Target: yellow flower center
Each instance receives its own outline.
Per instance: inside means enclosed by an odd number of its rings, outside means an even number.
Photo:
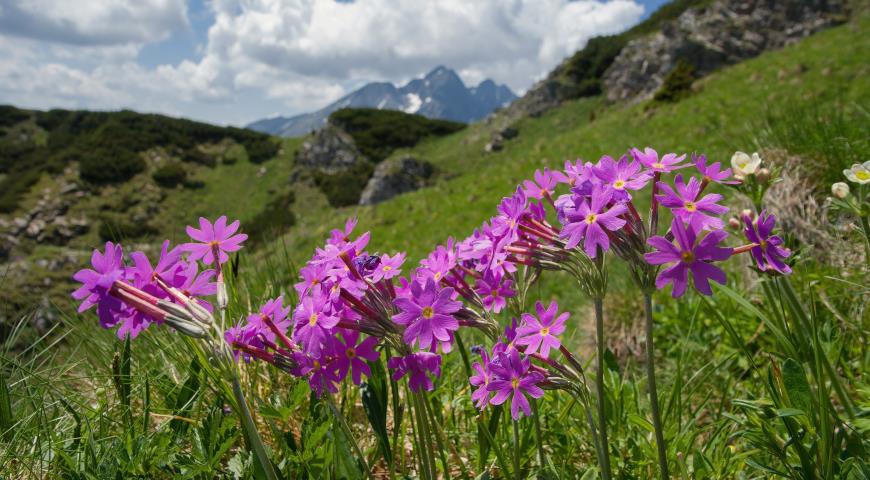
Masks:
[[[856,178],[860,180],[866,180],[870,179],[870,172],[866,171],[859,171],[855,173]]]
[[[423,318],[427,319],[431,319],[434,315],[434,310],[432,307],[428,306],[424,307],[421,314]]]
[[[684,208],[688,211],[691,212],[695,212],[697,209],[697,207],[695,203],[693,202],[685,202]]]
[[[321,365],[319,361],[315,359],[314,361],[313,359],[312,365],[315,370],[317,370],[321,368]]]
[[[617,189],[623,189],[625,185],[626,182],[622,180],[618,180],[613,183],[613,187]]]
[[[346,350],[346,354],[347,358],[352,359],[356,357],[356,353],[354,348],[349,348]]]
[[[685,251],[681,253],[681,257],[684,262],[691,262],[695,259],[695,255],[690,251]]]
[[[665,165],[659,162],[657,162],[652,164],[652,167],[658,169],[664,169]]]
[[[592,224],[596,222],[597,216],[596,214],[590,214],[586,216],[585,222],[588,224]]]
[[[440,280],[441,276],[441,272],[437,272],[434,274],[434,278],[436,281]]]
[[[516,389],[519,385],[519,379],[517,378],[513,378],[511,381],[512,388]]]
[[[215,248],[219,246],[219,242],[215,240],[211,241],[207,244],[212,248]]]
[[[549,327],[545,327],[540,330],[540,335],[543,336],[547,336],[549,333]]]
[[[498,297],[499,295],[499,293],[497,289],[493,289],[492,291],[491,289],[491,296],[494,297]]]
[[[391,270],[392,268],[391,266],[387,265],[386,265],[382,267],[382,271],[386,272]]]
[[[318,320],[318,315],[315,313],[313,313],[309,318],[309,325],[312,326],[316,325],[316,324]]]
[[[760,246],[763,250],[767,248],[768,242],[765,240],[761,240],[759,244]]]

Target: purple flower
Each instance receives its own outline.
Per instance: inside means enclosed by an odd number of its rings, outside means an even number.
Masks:
[[[656,280],[656,287],[662,289],[667,283],[672,283],[672,297],[677,298],[684,294],[688,284],[688,272],[692,273],[694,288],[704,295],[712,295],[709,279],[724,285],[726,281],[726,273],[710,262],[725,260],[731,256],[733,249],[717,246],[728,235],[723,230],[716,230],[709,233],[696,244],[699,231],[690,224],[687,229],[679,218],[673,218],[671,230],[677,241],[677,246],[662,236],[655,236],[648,239],[648,244],[658,250],[645,254],[646,261],[652,265],[675,264],[660,272]]]
[[[690,177],[688,184],[684,183],[682,176],[678,174],[673,181],[677,191],[661,181],[657,185],[662,194],[655,196],[663,206],[671,209],[675,216],[692,225],[698,230],[705,229],[709,230],[720,229],[724,226],[722,219],[712,216],[727,213],[728,208],[715,203],[723,199],[722,195],[716,194],[709,194],[697,199],[701,191],[701,183],[694,177]]]
[[[479,410],[483,410],[489,402],[490,394],[487,388],[489,383],[490,375],[489,371],[490,365],[490,361],[487,352],[482,348],[478,347],[481,357],[481,362],[475,362],[472,366],[476,373],[469,378],[470,384],[478,388],[472,393],[471,398],[475,405]]]
[[[421,280],[433,279],[436,283],[441,281],[456,265],[456,256],[451,238],[446,246],[440,245],[425,259],[420,262],[422,268],[417,270],[418,279]]]
[[[557,337],[565,331],[565,322],[569,316],[569,312],[564,312],[557,317],[558,305],[554,300],[545,310],[542,303],[538,301],[535,306],[537,317],[524,312],[521,317],[523,323],[517,331],[518,339],[515,341],[516,345],[526,345],[525,354],[530,355],[540,350],[540,354],[544,357],[548,357],[551,348],[557,349],[562,345]]]
[[[403,357],[394,357],[389,359],[387,365],[389,369],[394,370],[392,378],[397,381],[406,375],[409,375],[409,387],[413,392],[417,392],[423,389],[430,391],[434,389],[434,384],[429,375],[432,374],[436,377],[440,377],[441,356],[430,352],[417,352]]]
[[[211,269],[205,270],[198,274],[198,265],[194,262],[189,262],[180,270],[181,274],[176,277],[184,278],[181,283],[169,283],[177,288],[188,297],[200,297],[214,295],[217,290],[217,284],[211,280],[215,277],[215,271]],[[208,304],[204,300],[200,304]]]
[[[105,245],[105,252],[100,252],[97,248],[93,251],[91,262],[93,269],[83,269],[75,273],[73,278],[83,285],[73,293],[72,298],[83,301],[78,308],[78,312],[83,312],[96,305],[100,323],[103,328],[109,328],[117,324],[125,313],[125,306],[120,300],[110,294],[114,284],[123,278],[124,272],[122,265],[122,258],[123,254],[121,246],[108,241]]]
[[[229,258],[226,252],[235,252],[241,248],[241,243],[247,239],[247,234],[235,234],[239,226],[238,219],[227,226],[227,216],[221,216],[213,224],[205,218],[199,217],[200,230],[195,229],[191,226],[186,227],[187,234],[194,240],[201,243],[185,243],[180,247],[184,250],[190,252],[189,261],[201,259],[205,264],[210,265],[215,261],[215,253],[218,257],[217,260],[219,264],[224,264]]]
[[[248,324],[254,327],[264,338],[273,343],[276,343],[276,335],[267,324],[267,320],[271,322],[281,333],[286,333],[291,325],[288,315],[291,309],[289,306],[285,308],[282,304],[283,298],[280,296],[275,299],[269,300],[263,305],[258,313],[253,313],[247,317]]]
[[[162,246],[160,257],[156,265],[152,267],[146,255],[140,251],[134,252],[129,256],[133,262],[133,266],[126,269],[126,274],[136,285],[141,287],[153,283],[158,276],[172,286],[176,286],[181,283],[186,279],[183,274],[183,265],[178,264],[182,253],[179,246],[169,250],[170,240],[165,240]],[[149,293],[162,297],[166,297],[165,293],[156,288],[150,290]]]
[[[783,247],[783,240],[777,235],[772,235],[775,224],[775,216],[762,210],[755,223],[750,216],[742,217],[746,226],[744,233],[749,241],[759,245],[749,250],[755,260],[758,268],[763,271],[774,271],[784,275],[792,273],[792,268],[781,260],[788,257],[792,254],[788,249]]]
[[[537,169],[534,174],[534,181],[526,179],[523,183],[523,192],[527,198],[541,199],[550,196],[554,191],[556,187],[559,183],[567,183],[568,179],[561,171],[552,171],[546,168],[542,171]]]
[[[292,372],[299,376],[310,375],[309,380],[309,385],[311,389],[315,394],[320,399],[325,389],[335,394],[338,390],[338,385],[339,379],[335,370],[326,362],[318,356],[311,356],[311,354],[303,354],[298,352],[294,352],[293,359],[298,366]]]
[[[703,182],[713,182],[723,184],[738,184],[741,182],[734,180],[730,181],[726,180],[732,176],[732,169],[730,168],[721,171],[721,164],[717,162],[707,165],[706,155],[700,155],[694,159],[694,164],[703,177]]]
[[[406,253],[399,253],[391,257],[391,256],[385,254],[380,257],[380,263],[374,270],[371,275],[372,282],[378,282],[382,280],[388,280],[401,274],[401,269],[406,257]]]
[[[503,280],[501,274],[488,273],[476,281],[475,288],[476,293],[482,298],[484,310],[491,311],[497,314],[506,307],[506,297],[513,297],[517,293],[511,288],[512,282],[508,279]]]
[[[374,348],[378,343],[378,338],[369,336],[357,345],[360,333],[354,330],[345,330],[340,334],[344,341],[335,336],[331,345],[332,353],[335,359],[332,366],[337,370],[338,379],[344,379],[350,370],[354,384],[359,385],[361,381],[361,375],[371,376],[371,372],[366,360],[375,361],[379,358],[379,354]]]
[[[321,285],[326,281],[330,269],[328,265],[320,263],[310,262],[300,269],[299,274],[303,281],[293,285],[300,296],[304,295],[312,288],[316,286]]]
[[[624,156],[617,162],[608,156],[604,156],[599,161],[597,165],[592,168],[595,175],[602,183],[605,188],[605,193],[612,195],[613,201],[622,202],[630,200],[631,196],[627,190],[638,190],[646,186],[650,179],[650,175],[646,172],[641,171],[641,164],[635,160],[629,161],[628,157]]]
[[[578,245],[581,239],[584,239],[584,251],[591,257],[595,257],[599,246],[606,252],[609,248],[609,240],[606,230],[615,231],[623,227],[627,222],[618,216],[627,212],[627,207],[619,202],[606,211],[605,207],[611,198],[611,191],[596,188],[591,197],[591,204],[586,198],[576,197],[579,201],[575,208],[565,208],[563,221],[567,222],[560,235],[567,239],[565,248],[570,249]]]
[[[646,147],[643,152],[635,148],[630,149],[632,156],[644,166],[652,171],[660,173],[668,173],[687,166],[689,164],[677,165],[685,159],[685,155],[678,156],[674,153],[668,153],[664,155],[659,159],[658,153],[650,147]]]
[[[293,333],[293,339],[302,345],[305,352],[319,357],[323,345],[333,329],[339,322],[339,317],[334,314],[328,300],[319,287],[315,287],[311,290],[311,295],[303,297],[298,305],[294,314],[295,327]]]
[[[565,172],[567,176],[569,184],[574,192],[580,195],[589,195],[595,185],[599,184],[600,180],[595,176],[594,169],[594,165],[590,162],[584,162],[579,159],[574,164],[567,160],[565,163]]]
[[[507,353],[502,353],[490,363],[490,369],[491,375],[487,390],[496,393],[489,402],[495,405],[503,404],[507,399],[511,397],[511,415],[514,420],[518,420],[520,409],[527,416],[531,415],[530,405],[524,394],[528,394],[533,398],[540,398],[544,392],[537,384],[545,379],[544,375],[531,369],[530,358],[521,358],[519,352],[515,349]]]
[[[434,281],[430,279],[423,286],[418,282],[411,282],[411,298],[397,298],[394,302],[401,312],[392,318],[395,322],[406,327],[403,337],[405,343],[412,347],[418,341],[420,349],[431,349],[435,347],[436,340],[442,342],[451,342],[451,332],[459,329],[459,323],[452,315],[462,307],[462,303],[451,300],[455,289],[449,287],[438,289]]]

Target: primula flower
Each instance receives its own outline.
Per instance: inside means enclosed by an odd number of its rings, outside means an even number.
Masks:
[[[126,274],[138,285],[149,285],[159,277],[173,287],[177,287],[185,281],[185,265],[180,265],[181,251],[180,246],[169,250],[170,240],[165,240],[162,246],[160,257],[156,265],[152,266],[145,253],[140,251],[134,252],[129,256],[133,262],[133,266],[126,269]],[[155,296],[166,297],[165,293],[156,288],[146,289]]]
[[[723,227],[723,222],[720,218],[713,216],[727,213],[728,208],[716,203],[724,198],[719,194],[708,194],[698,199],[701,189],[701,183],[694,177],[690,177],[689,182],[685,184],[681,175],[677,175],[674,180],[676,191],[665,183],[659,181],[657,185],[662,194],[656,196],[661,205],[671,209],[674,214],[685,222],[693,225],[698,229],[719,229]]]
[[[753,153],[751,157],[746,153],[738,151],[732,156],[731,163],[736,177],[741,178],[754,174],[759,167],[762,161],[758,153]]]
[[[436,377],[440,377],[441,356],[437,354],[429,352],[417,352],[406,356],[389,358],[387,366],[394,371],[392,376],[393,380],[398,381],[407,374],[409,377],[409,386],[412,392],[417,392],[423,389],[429,391],[434,390],[434,383],[430,377],[430,373]]]
[[[523,313],[521,317],[522,323],[517,332],[518,338],[515,343],[521,346],[527,346],[523,353],[530,355],[538,351],[544,357],[548,357],[550,349],[557,349],[562,345],[557,337],[565,331],[565,322],[569,316],[569,312],[564,312],[557,316],[558,304],[554,301],[545,309],[542,303],[538,301],[535,306],[537,317],[528,313]]]
[[[269,341],[275,343],[276,335],[268,325],[267,321],[272,323],[279,331],[283,333],[287,332],[291,324],[288,315],[291,309],[288,305],[286,309],[282,304],[283,297],[280,296],[266,302],[261,308],[259,312],[251,314],[247,317],[248,324],[252,326]]]
[[[337,394],[339,378],[335,369],[329,363],[324,361],[318,356],[311,356],[311,354],[303,354],[296,352],[292,358],[298,366],[292,372],[298,376],[302,376],[309,375],[309,386],[319,399],[325,390]]]
[[[520,409],[527,416],[531,415],[530,405],[525,395],[529,395],[533,398],[540,398],[544,393],[542,389],[536,385],[545,379],[544,375],[531,369],[530,358],[521,358],[519,352],[515,349],[507,353],[502,353],[490,363],[490,369],[491,375],[487,390],[496,393],[489,402],[495,405],[501,405],[511,397],[511,415],[514,420],[518,420]]]
[[[748,240],[758,245],[749,250],[756,262],[757,266],[761,271],[774,271],[784,275],[790,274],[793,270],[781,260],[788,257],[792,254],[788,249],[783,247],[783,240],[777,235],[772,235],[775,224],[775,216],[762,211],[755,222],[748,216],[743,217],[746,226],[744,232]]]
[[[658,251],[645,254],[646,261],[653,265],[674,264],[659,273],[655,285],[660,289],[668,284],[672,284],[672,297],[677,298],[684,294],[688,285],[688,275],[691,271],[695,289],[706,295],[712,295],[709,279],[721,284],[726,284],[726,273],[710,262],[725,260],[731,256],[733,249],[717,246],[728,235],[723,230],[716,230],[709,233],[696,244],[699,231],[690,224],[687,228],[679,218],[673,218],[671,230],[677,241],[677,246],[663,236],[655,236],[648,239],[648,243]]]
[[[516,292],[511,288],[512,282],[508,279],[502,279],[502,275],[489,272],[483,277],[478,279],[475,285],[475,292],[482,298],[484,310],[491,311],[497,314],[506,307],[506,298],[515,296]]]
[[[430,349],[435,347],[436,340],[442,342],[451,342],[451,333],[459,328],[459,324],[452,314],[456,312],[462,307],[462,303],[451,300],[455,289],[448,287],[439,289],[433,280],[429,279],[422,285],[417,281],[411,283],[411,298],[397,298],[394,302],[400,312],[392,318],[395,322],[406,327],[403,337],[404,342],[411,346],[418,342],[421,349]]]
[[[482,347],[475,347],[471,350],[478,350],[481,356],[481,361],[473,363],[472,367],[476,373],[469,378],[469,381],[472,386],[477,387],[471,396],[473,403],[479,410],[483,410],[489,402],[490,393],[487,389],[490,378],[489,370],[490,366],[490,361],[487,352]]]
[[[590,162],[584,162],[578,159],[574,164],[569,161],[565,161],[565,173],[568,180],[568,184],[572,187],[572,191],[580,195],[589,195],[596,184],[600,183],[594,172],[594,165]]]
[[[534,181],[526,179],[523,183],[523,192],[527,198],[541,199],[552,195],[556,187],[560,183],[567,183],[568,179],[562,172],[556,171],[552,171],[546,168],[542,171],[537,169],[534,174]]]
[[[293,331],[293,339],[301,344],[305,352],[319,357],[323,344],[331,333],[331,330],[339,323],[339,317],[334,314],[328,300],[319,287],[315,287],[308,296],[303,297],[298,305],[294,314],[295,327]]]
[[[238,219],[227,226],[227,216],[221,216],[212,224],[207,218],[199,217],[200,230],[195,229],[191,226],[186,227],[187,234],[194,240],[201,243],[185,243],[180,248],[191,253],[188,260],[193,261],[200,259],[207,265],[211,265],[215,260],[215,254],[220,265],[229,260],[228,252],[238,251],[241,247],[241,243],[248,238],[246,234],[235,234],[239,226]]]
[[[605,188],[605,193],[612,195],[613,200],[620,202],[629,201],[631,197],[627,190],[638,190],[646,186],[651,177],[647,172],[642,172],[640,163],[634,160],[630,161],[627,156],[623,156],[618,162],[609,156],[605,156],[600,159],[598,164],[593,169],[594,173],[602,183]]]
[[[721,170],[721,164],[717,162],[707,165],[707,161],[706,156],[702,154],[694,159],[694,163],[697,169],[703,177],[702,181],[707,183],[711,182],[723,184],[739,184],[739,181],[732,180],[728,180],[732,175],[732,169]]]
[[[664,173],[668,173],[688,166],[688,164],[678,164],[685,159],[685,155],[678,156],[674,153],[668,153],[659,158],[657,151],[647,146],[643,152],[635,148],[631,149],[632,157],[653,172]]]
[[[597,253],[597,247],[601,247],[602,251],[607,251],[610,244],[606,230],[615,231],[623,227],[627,222],[618,217],[627,212],[627,207],[619,202],[608,209],[604,209],[611,198],[611,191],[596,189],[591,196],[591,204],[587,199],[583,198],[575,209],[565,210],[564,228],[562,229],[561,236],[566,239],[566,248],[571,249],[578,245],[583,238],[584,242],[584,250],[588,256],[594,258]]]
[[[343,340],[334,336],[331,346],[332,354],[335,359],[332,366],[337,370],[338,379],[344,379],[350,370],[353,383],[360,386],[362,374],[371,377],[371,371],[366,361],[375,361],[379,358],[379,354],[374,348],[378,343],[378,338],[369,336],[357,345],[360,333],[354,330],[346,330],[341,333]]]
[[[381,256],[379,265],[372,271],[371,278],[372,282],[378,282],[382,280],[388,280],[401,274],[401,267],[405,261],[406,253],[399,253],[391,257],[391,256],[385,254]]]
[[[83,269],[74,274],[73,278],[83,285],[73,293],[72,298],[83,301],[77,310],[81,313],[96,305],[100,323],[103,328],[109,328],[117,324],[125,308],[121,300],[111,295],[110,291],[115,283],[123,278],[122,258],[123,254],[121,246],[108,241],[105,245],[105,251],[94,250],[91,259],[92,269]]]
[[[870,183],[870,160],[861,164],[853,164],[850,169],[843,170],[844,174],[849,181],[863,185]]]

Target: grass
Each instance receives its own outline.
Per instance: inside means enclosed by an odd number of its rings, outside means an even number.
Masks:
[[[734,150],[758,146],[786,148],[811,157],[826,175],[851,162],[824,145],[837,135],[861,141],[866,130],[848,119],[848,129],[801,139],[819,120],[789,113],[813,110],[858,112],[870,102],[870,83],[852,81],[865,73],[870,51],[870,19],[865,17],[785,49],[727,69],[697,83],[693,94],[671,105],[611,107],[592,97],[571,102],[538,118],[521,120],[516,126],[521,134],[498,153],[484,154],[490,126],[476,125],[448,137],[425,141],[410,152],[436,165],[440,178],[433,187],[400,196],[376,206],[334,209],[312,185],[293,186],[297,226],[265,248],[243,253],[238,260],[239,281],[231,276],[231,320],[240,317],[281,292],[293,300],[291,285],[298,267],[346,216],[357,214],[361,230],[372,231],[371,252],[407,251],[412,265],[450,235],[463,237],[494,213],[496,203],[536,168],[561,166],[563,160],[619,153],[631,146],[653,145],[660,151],[705,151],[711,160],[727,162]],[[858,266],[841,273],[808,258],[801,261],[789,283],[754,276],[738,259],[729,264],[730,289],[719,289],[711,300],[692,295],[678,303],[656,296],[659,387],[672,470],[677,478],[866,478],[870,401],[867,309],[853,309],[868,300],[866,273]],[[225,412],[221,389],[200,371],[181,338],[164,328],[151,328],[133,342],[129,353],[110,331],[99,330],[92,315],[66,315],[56,329],[21,352],[9,348],[22,330],[13,330],[2,354],[0,393],[0,476],[43,478],[87,478],[144,476],[151,478],[253,478],[257,469],[234,414]],[[581,406],[568,395],[550,391],[540,404],[544,462],[539,461],[534,424],[524,418],[514,448],[510,422],[491,422],[493,411],[480,415],[470,403],[466,367],[458,354],[449,354],[434,392],[428,396],[445,444],[435,461],[440,472],[463,477],[449,444],[455,446],[472,476],[509,477],[515,458],[524,477],[595,478],[595,453]],[[285,478],[358,478],[362,475],[346,436],[341,434],[325,403],[310,395],[306,384],[255,362],[244,367],[244,388],[277,468]],[[641,357],[630,354],[609,358],[605,378],[613,466],[618,478],[652,478],[655,474],[655,446],[652,442]],[[173,192],[164,219],[174,241],[180,241],[180,226],[200,214],[250,218],[265,204],[269,188],[281,189],[281,176],[263,175],[243,160],[202,172],[203,189]],[[574,315],[564,343],[579,350],[588,334],[586,302],[567,276],[549,275],[530,292],[531,299],[556,299]],[[387,469],[365,411],[361,389],[344,387],[336,397],[341,412],[378,473]],[[398,475],[418,476],[406,397],[390,395],[405,414],[402,422],[391,405],[387,425]],[[617,269],[606,308],[608,325],[633,326],[639,301]],[[269,174],[291,164],[295,140],[286,140],[282,156],[264,164]],[[480,334],[463,331],[465,347],[485,342]],[[631,338],[615,335],[607,338],[612,352]],[[591,371],[592,355],[583,355],[584,366]]]

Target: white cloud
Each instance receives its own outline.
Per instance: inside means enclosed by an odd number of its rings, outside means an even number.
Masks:
[[[644,8],[631,0],[598,1],[594,0],[360,0],[345,4],[330,0],[213,0],[209,5],[215,18],[197,58],[145,69],[135,61],[141,46],[168,38],[173,32],[188,28],[186,6],[178,0],[72,2],[61,0],[37,0],[5,3],[0,15],[0,101],[37,107],[56,106],[102,108],[126,107],[187,115],[220,123],[241,123],[261,117],[283,107],[288,114],[319,108],[364,82],[380,80],[400,83],[442,64],[457,70],[466,82],[475,84],[487,77],[521,92],[593,36],[618,32],[639,21]]]

